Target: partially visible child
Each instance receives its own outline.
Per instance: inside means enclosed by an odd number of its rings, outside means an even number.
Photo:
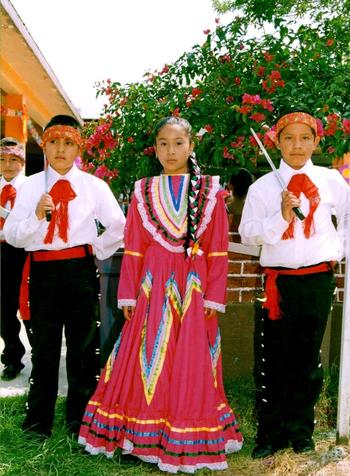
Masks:
[[[229,232],[238,232],[238,228],[240,223],[242,212],[245,200],[248,190],[249,186],[254,182],[254,177],[250,171],[244,168],[240,168],[231,177],[228,183],[227,187],[230,194],[226,201],[227,210],[229,218]]]
[[[128,213],[125,234],[125,248],[118,292],[119,305],[123,310],[126,321],[121,334],[101,376],[100,382],[86,409],[79,440],[91,454],[103,453],[111,458],[117,448],[144,461],[157,464],[162,471],[192,473],[202,468],[221,470],[227,468],[226,454],[239,450],[243,443],[236,418],[226,399],[222,379],[221,350],[217,313],[225,311],[228,237],[226,209],[218,177],[202,176],[194,156],[191,128],[186,120],[176,117],[168,117],[159,122],[155,131],[155,151],[164,171],[161,175],[137,181]]]
[[[19,295],[23,268],[27,253],[23,248],[15,248],[6,242],[3,230],[5,219],[2,215],[0,219],[1,263],[1,315],[0,328],[4,346],[1,358],[4,368],[1,374],[1,379],[7,381],[13,380],[25,366],[21,361],[25,353],[25,348],[20,339],[21,324],[17,317],[19,306]],[[0,141],[0,205],[4,208],[3,212],[6,216],[6,210],[10,211],[14,205],[19,188],[26,179],[24,174],[25,156],[24,146],[14,138],[6,137]],[[29,341],[31,336],[28,324],[26,323],[27,334]]]
[[[15,247],[25,247],[29,254],[30,274],[28,301],[31,307],[26,308],[26,299],[23,303],[23,313],[30,311],[30,320],[33,333],[32,358],[32,370],[25,419],[21,428],[44,437],[51,436],[58,388],[58,375],[61,350],[62,330],[64,329],[67,349],[66,358],[68,389],[66,404],[66,422],[68,430],[74,434],[78,431],[85,406],[96,385],[100,370],[98,319],[98,305],[99,283],[94,258],[105,259],[112,255],[122,244],[125,218],[108,185],[100,179],[78,169],[75,163],[83,145],[79,122],[70,116],[60,115],[52,118],[45,128],[43,136],[43,148],[49,165],[47,170],[30,176],[22,187],[14,208],[8,218],[4,228],[6,239]],[[95,219],[104,226],[105,231],[98,237]],[[47,212],[51,212],[51,221],[47,220]]]
[[[279,171],[288,187],[283,192],[274,173],[268,173],[250,186],[244,206],[239,232],[244,243],[262,246],[260,262],[264,268],[266,300],[263,304],[261,338],[261,361],[256,363],[259,368],[257,402],[258,427],[253,457],[258,458],[269,456],[279,450],[292,446],[295,452],[302,453],[313,450],[314,408],[322,388],[323,374],[319,353],[332,302],[335,285],[333,270],[335,263],[343,258],[345,250],[345,224],[349,211],[349,188],[338,171],[313,165],[311,157],[319,142],[316,119],[305,112],[293,112],[280,118],[276,124],[275,141],[282,155]],[[293,207],[300,207],[305,219],[297,219]],[[337,227],[332,223],[332,213],[336,213]]]

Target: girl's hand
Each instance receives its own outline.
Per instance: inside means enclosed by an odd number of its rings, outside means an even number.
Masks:
[[[293,209],[295,207],[300,207],[302,201],[298,198],[292,193],[288,191],[283,191],[282,193],[282,197],[281,210],[283,218],[289,223],[290,223],[295,216]]]
[[[37,205],[36,210],[36,215],[39,220],[46,218],[46,212],[51,211],[53,211],[55,207],[52,198],[50,194],[43,194],[40,199]]]
[[[135,310],[135,306],[122,306],[122,309],[124,317],[126,320],[130,321],[132,316],[133,316]]]
[[[215,309],[209,308],[205,308],[205,319],[209,319],[215,317],[216,317],[217,311]]]

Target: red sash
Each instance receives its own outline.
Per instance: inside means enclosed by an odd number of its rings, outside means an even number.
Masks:
[[[50,250],[46,251],[42,250],[30,252],[28,254],[23,268],[19,302],[19,307],[20,315],[22,320],[29,320],[30,318],[29,284],[30,276],[30,264],[31,260],[36,262],[51,261],[65,260],[77,258],[82,258],[88,255],[93,255],[92,245],[82,245],[74,247],[58,250]]]
[[[283,269],[281,270],[273,268],[265,268],[264,273],[267,277],[265,287],[265,300],[262,307],[268,310],[268,317],[272,320],[277,320],[282,317],[279,303],[281,299],[276,284],[276,280],[279,275],[305,275],[331,271],[333,268],[333,263],[324,262],[317,265],[296,269]]]

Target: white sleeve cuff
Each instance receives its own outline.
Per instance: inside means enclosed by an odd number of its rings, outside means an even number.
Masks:
[[[121,309],[125,306],[131,306],[135,307],[136,305],[136,300],[134,299],[119,299],[118,302],[118,308]]]
[[[226,306],[222,304],[207,300],[204,300],[204,307],[210,308],[218,311],[219,312],[224,313],[225,311]]]

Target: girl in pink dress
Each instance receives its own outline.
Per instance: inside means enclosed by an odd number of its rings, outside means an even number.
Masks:
[[[143,461],[157,464],[161,470],[173,473],[180,471],[192,473],[201,468],[216,470],[227,469],[226,454],[240,450],[242,438],[235,415],[228,404],[223,387],[220,338],[216,311],[225,312],[228,237],[227,217],[222,190],[217,177],[202,176],[194,156],[190,124],[180,117],[168,117],[160,121],[155,130],[155,151],[163,169],[162,175],[137,181],[127,219],[125,231],[125,247],[118,293],[118,304],[123,310],[126,322],[103,371],[97,389],[87,405],[78,441],[92,454],[102,453],[111,458],[118,447],[123,453],[135,455]]]

